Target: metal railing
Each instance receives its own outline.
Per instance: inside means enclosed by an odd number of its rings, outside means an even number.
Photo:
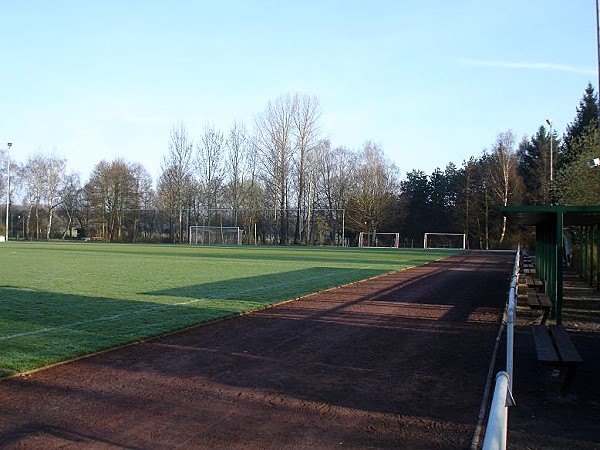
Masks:
[[[506,449],[508,426],[508,407],[513,406],[515,403],[512,395],[513,373],[514,329],[516,318],[516,308],[517,288],[520,263],[520,245],[516,253],[511,280],[506,311],[506,326],[507,338],[506,361],[506,371],[500,371],[496,376],[496,383],[487,426],[483,444],[483,450],[501,450]]]

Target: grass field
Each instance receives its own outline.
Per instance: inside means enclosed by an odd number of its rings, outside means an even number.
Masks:
[[[159,245],[129,245],[86,243],[30,243],[9,242],[0,245],[0,376],[26,371],[70,358],[163,334],[199,323],[253,310],[328,288],[417,265],[449,255],[450,253],[418,250],[260,247],[198,247]]]

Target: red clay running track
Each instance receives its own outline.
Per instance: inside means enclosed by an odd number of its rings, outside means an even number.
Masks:
[[[474,432],[499,321],[506,298],[513,254],[473,252],[311,296],[268,309],[67,363],[29,375],[0,381],[0,448],[118,448],[139,449],[208,448],[467,448]]]

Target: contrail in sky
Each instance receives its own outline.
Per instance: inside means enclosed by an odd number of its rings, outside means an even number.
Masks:
[[[579,74],[584,75],[594,75],[598,72],[594,69],[569,65],[541,62],[519,61],[488,60],[476,59],[460,58],[458,60],[461,64],[476,67],[487,67],[505,69],[520,69],[531,70],[554,71]]]

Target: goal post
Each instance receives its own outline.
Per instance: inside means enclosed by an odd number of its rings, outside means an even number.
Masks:
[[[466,250],[466,234],[462,233],[435,233],[429,232],[424,234],[424,243],[423,247],[426,249],[455,249]]]
[[[238,227],[205,226],[190,226],[189,233],[189,244],[194,245],[242,245],[242,230]]]
[[[360,232],[358,238],[358,246],[362,248],[373,247],[384,247],[399,248],[400,244],[400,233],[386,232]]]

